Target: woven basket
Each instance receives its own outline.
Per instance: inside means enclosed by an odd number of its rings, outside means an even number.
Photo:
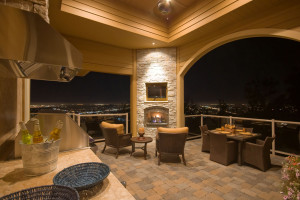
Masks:
[[[110,169],[107,165],[103,163],[93,162],[91,162],[87,163],[83,163],[71,166],[67,168],[66,168],[54,176],[53,181],[54,185],[62,185],[72,187],[78,190],[79,191],[86,189],[87,189],[96,185],[103,181],[109,174],[110,173]]]
[[[74,189],[69,187],[58,185],[44,185],[46,186],[35,187],[26,189],[1,197],[0,200],[71,200],[69,199],[75,200],[79,200],[79,196],[77,191]]]

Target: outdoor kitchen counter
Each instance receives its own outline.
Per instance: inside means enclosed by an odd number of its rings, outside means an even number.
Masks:
[[[77,164],[87,162],[101,162],[101,160],[94,154],[92,150],[88,149],[84,149],[80,150],[76,150],[64,152],[59,153],[57,168],[53,171],[49,173],[39,176],[32,177],[26,176],[23,172],[22,160],[16,160],[4,162],[0,162],[0,197],[14,192],[32,187],[40,186],[45,185],[52,185],[53,183],[52,178],[59,172],[65,168]],[[135,199],[120,182],[111,172],[108,177],[104,180],[102,185],[100,185],[97,191],[91,199],[109,199],[111,200],[116,199],[121,200],[119,199],[133,200]]]

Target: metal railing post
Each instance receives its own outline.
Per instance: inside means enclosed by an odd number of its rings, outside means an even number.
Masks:
[[[126,113],[126,134],[128,134],[128,113]]]
[[[201,120],[200,125],[203,126],[203,114],[201,114],[201,119],[200,117]]]
[[[80,126],[80,114],[77,114],[77,118],[78,122],[77,120],[78,126]]]
[[[228,116],[230,117],[230,125],[232,125],[232,116]]]
[[[275,134],[275,121],[276,120],[272,119],[272,137],[274,137],[275,138],[273,142],[272,143],[272,155],[275,155],[275,139],[276,141]]]

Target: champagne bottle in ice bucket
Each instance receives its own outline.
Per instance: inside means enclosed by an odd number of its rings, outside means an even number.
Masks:
[[[55,127],[50,133],[49,141],[50,139],[50,141],[54,141],[60,139],[60,133],[63,126],[63,122],[60,120],[58,120]]]
[[[32,142],[32,136],[29,132],[24,122],[23,121],[19,123],[20,127],[21,127],[22,139],[22,143],[25,144],[31,144]]]
[[[34,120],[34,126],[33,139],[33,143],[40,143],[44,142],[43,139],[43,137],[40,129],[39,120],[35,118],[36,119],[31,119]]]

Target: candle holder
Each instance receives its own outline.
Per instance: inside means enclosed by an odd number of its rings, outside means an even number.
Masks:
[[[142,138],[145,133],[144,128],[139,128],[138,131],[139,137]]]
[[[146,133],[144,132],[138,132],[140,138],[144,136],[143,135]]]

